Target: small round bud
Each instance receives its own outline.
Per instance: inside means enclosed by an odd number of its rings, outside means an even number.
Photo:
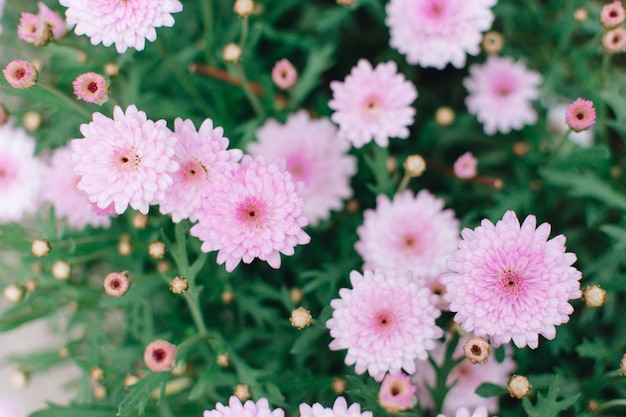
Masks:
[[[223,48],[222,55],[225,62],[232,63],[236,63],[240,61],[242,57],[243,52],[239,45],[235,43],[229,43]]]
[[[499,190],[503,188],[504,186],[504,181],[498,178],[494,180],[493,185],[494,188]]]
[[[332,388],[335,393],[339,395],[339,394],[343,394],[346,390],[347,386],[346,380],[342,378],[334,378],[332,382]]]
[[[10,114],[6,107],[5,108],[4,104],[0,104],[0,126],[2,126],[8,123],[10,119]]]
[[[513,148],[513,152],[516,156],[521,157],[522,157],[526,156],[529,152],[529,145],[524,141],[518,141],[514,143]]]
[[[111,296],[116,297],[120,297],[124,295],[129,290],[130,286],[130,282],[127,271],[122,272],[114,272],[110,273],[105,277],[104,282],[104,288],[106,293]]]
[[[15,388],[20,390],[26,388],[29,384],[30,380],[30,376],[28,372],[24,370],[20,369],[16,369],[10,374],[9,378],[9,382],[11,386]]]
[[[183,361],[177,361],[175,365],[172,369],[171,371],[174,376],[181,376],[187,373],[189,369],[187,362]]]
[[[140,378],[138,376],[131,374],[129,374],[125,376],[124,381],[124,387],[128,387],[133,385],[139,382]]]
[[[587,404],[587,409],[592,412],[594,413],[598,410],[599,406],[599,403],[595,400],[591,399]]]
[[[37,289],[39,285],[37,280],[33,278],[28,278],[24,283],[24,287],[27,292],[33,292]]]
[[[419,155],[411,155],[404,161],[403,167],[407,175],[411,177],[417,177],[421,176],[424,172],[426,168],[426,163],[424,159]]]
[[[250,388],[248,385],[244,384],[237,384],[234,388],[233,393],[239,400],[243,402],[249,399],[250,395]]]
[[[298,75],[297,71],[293,65],[289,60],[285,59],[280,59],[274,66],[271,73],[272,79],[275,85],[279,88],[283,90],[289,90],[296,84],[298,79]]]
[[[386,164],[387,170],[390,173],[394,173],[398,168],[398,159],[392,156],[388,156],[386,160]]]
[[[221,299],[224,304],[228,304],[232,302],[234,299],[234,294],[233,292],[229,290],[225,290],[221,295]]]
[[[450,107],[446,106],[442,106],[437,109],[435,113],[435,120],[438,125],[445,127],[450,126],[455,120],[455,114],[454,110]]]
[[[303,290],[298,287],[292,287],[290,290],[290,296],[291,300],[295,303],[300,303],[304,296]]]
[[[94,397],[96,400],[101,401],[105,399],[107,395],[106,387],[102,385],[98,384],[93,387],[93,393]]]
[[[473,364],[485,364],[488,360],[491,350],[489,343],[484,338],[480,337],[473,337],[464,343],[463,350],[465,355],[469,362]]]
[[[102,381],[104,377],[104,372],[102,368],[98,366],[95,366],[90,369],[90,376],[91,380],[96,381]]]
[[[13,87],[19,89],[24,89],[33,87],[36,83],[38,74],[37,70],[32,63],[24,60],[14,60],[7,65],[3,71],[3,74],[8,83]]]
[[[300,330],[305,328],[309,326],[311,322],[312,317],[310,311],[302,307],[294,309],[291,313],[290,320],[292,326]]]
[[[620,362],[620,366],[623,374],[626,375],[626,354],[624,354]]]
[[[42,122],[42,118],[41,114],[35,111],[27,111],[22,117],[22,123],[25,129],[31,132],[37,131],[41,126]]]
[[[607,296],[606,291],[597,285],[590,285],[583,290],[582,296],[583,300],[588,307],[601,307],[605,303]]]
[[[178,294],[182,294],[188,290],[189,286],[187,279],[181,276],[177,276],[172,279],[170,283],[170,289],[173,293]]]
[[[117,63],[113,62],[108,62],[104,67],[104,73],[109,77],[115,77],[119,75],[119,67]]]
[[[69,357],[69,351],[67,347],[63,347],[59,349],[57,353],[58,357],[62,359],[65,359]]]
[[[131,254],[132,250],[132,246],[130,243],[130,238],[127,234],[123,234],[120,238],[120,240],[118,244],[118,253],[123,256],[127,256]]]
[[[159,261],[156,266],[158,272],[163,273],[165,273],[169,271],[170,269],[170,263],[167,261]]]
[[[623,175],[624,174],[623,170],[620,166],[616,165],[612,167],[611,166],[610,173],[611,177],[615,178],[616,179],[620,179]]]
[[[490,31],[485,33],[483,37],[482,43],[481,45],[486,54],[491,55],[495,55],[499,53],[502,49],[504,45],[504,39],[502,35],[498,32],[494,31]]]
[[[87,63],[86,62],[88,57],[87,53],[81,51],[77,53],[76,57],[76,61],[81,64]]]
[[[589,17],[589,15],[587,10],[583,8],[579,8],[575,10],[573,15],[574,19],[578,22],[582,22],[586,21]]]
[[[520,399],[526,397],[530,393],[531,389],[531,385],[529,381],[525,376],[519,375],[512,375],[508,381],[507,385],[507,389],[510,395],[515,398]]]
[[[163,242],[159,241],[155,241],[150,244],[148,249],[149,253],[150,256],[154,259],[161,259],[164,257],[166,250],[165,244]]]
[[[397,372],[399,373],[386,375],[381,384],[378,395],[378,402],[382,407],[391,413],[396,413],[407,410],[416,404],[416,400],[415,396],[417,389],[411,382],[410,377],[402,372]]]
[[[9,302],[13,304],[18,303],[23,300],[24,296],[24,289],[21,285],[15,284],[9,284],[4,288],[3,293],[4,298]]]
[[[229,353],[221,353],[217,355],[216,361],[219,366],[225,368],[229,366],[230,362],[230,358],[228,354]]]
[[[234,11],[239,17],[244,18],[248,17],[254,13],[255,5],[252,0],[236,0],[234,6]]]
[[[68,262],[60,260],[53,262],[51,273],[53,277],[59,280],[65,280],[69,279],[71,272],[71,267]]]
[[[32,242],[31,247],[31,251],[34,256],[41,258],[47,256],[51,249],[50,243],[45,239],[37,239]]]
[[[154,372],[163,372],[172,369],[176,358],[176,345],[170,343],[164,340],[155,340],[147,346],[144,352],[144,361],[149,369]]]
[[[106,78],[99,74],[94,72],[88,72],[79,75],[73,82],[73,90],[75,95],[79,100],[100,105],[104,104],[108,99],[108,95],[110,87],[109,83]]]
[[[610,3],[604,5],[601,11],[600,16],[600,23],[607,29],[612,29],[617,27],[623,23],[626,18],[626,11],[623,6],[621,0],[617,0]]]
[[[617,28],[607,31],[603,36],[601,40],[601,45],[604,50],[608,53],[615,54],[623,52],[626,47],[626,29],[621,27],[617,27]]]
[[[346,205],[346,210],[350,213],[356,213],[359,211],[360,205],[358,201],[353,199],[354,200],[349,200]]]
[[[132,218],[132,225],[137,229],[142,230],[146,228],[148,224],[148,219],[149,219],[147,215],[140,213],[135,213]]]
[[[355,4],[357,0],[336,0],[337,4],[340,5],[347,7],[351,7]]]

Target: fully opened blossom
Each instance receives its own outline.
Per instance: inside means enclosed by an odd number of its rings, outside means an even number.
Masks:
[[[332,408],[323,407],[320,403],[316,403],[311,406],[303,403],[299,406],[300,417],[373,417],[373,413],[370,411],[361,411],[361,407],[359,403],[353,403],[348,407],[347,403],[344,397],[340,396],[335,401]]]
[[[331,117],[332,121],[339,125],[339,135],[343,138],[350,140],[355,147],[359,148],[374,139],[379,146],[384,147],[388,146],[388,139],[393,137],[404,139],[409,136],[408,128],[414,121],[415,109],[410,106],[417,97],[417,91],[414,85],[398,72],[395,62],[380,63],[374,69],[366,59],[361,59],[346,78],[344,82],[333,81],[329,84],[333,92],[333,98],[328,102],[329,107],[335,111]]]
[[[448,416],[441,414],[437,415],[437,417],[489,417],[488,410],[484,407],[481,406],[476,408],[472,414],[467,407],[462,407],[457,409],[456,413],[452,412],[448,412]]]
[[[465,101],[468,111],[476,116],[483,125],[484,132],[490,136],[498,132],[507,134],[512,130],[519,130],[525,125],[530,125],[536,123],[537,115],[530,102],[539,96],[538,86],[543,80],[539,73],[527,69],[522,62],[515,62],[509,57],[490,56],[484,64],[470,66],[469,76],[462,81],[469,94]]]
[[[20,221],[25,213],[31,213],[38,209],[36,205],[41,181],[41,164],[34,154],[35,148],[35,140],[27,135],[25,130],[8,125],[0,126],[0,194],[2,203],[0,205],[0,223],[15,221]]]
[[[248,150],[252,156],[262,155],[270,161],[285,160],[287,169],[295,181],[302,181],[304,185],[301,195],[304,200],[303,214],[307,217],[312,225],[316,225],[319,221],[328,217],[331,210],[339,210],[342,206],[342,201],[351,197],[350,177],[356,173],[356,159],[352,156],[347,155],[350,145],[348,141],[338,137],[336,127],[327,119],[312,120],[304,110],[290,115],[284,126],[272,119],[268,120],[256,133],[259,142],[248,144]]]
[[[412,277],[411,273],[392,270],[386,272],[366,270],[362,274],[356,271],[351,271],[350,278],[352,289],[341,288],[339,292],[340,298],[332,300],[333,316],[325,323],[333,340],[329,346],[331,350],[347,349],[345,361],[347,365],[355,364],[355,372],[360,375],[366,371],[377,381],[381,381],[387,372],[394,374],[402,369],[408,373],[415,373],[415,359],[425,360],[428,356],[427,351],[435,347],[434,340],[443,335],[443,331],[436,325],[435,320],[441,313],[435,306],[438,298],[431,293],[422,280]]]
[[[85,138],[71,140],[71,146],[76,164],[74,172],[81,177],[77,187],[88,195],[90,201],[96,204],[100,209],[105,210],[112,205],[116,213],[121,214],[127,209],[128,205],[144,214],[148,212],[149,205],[156,203],[164,198],[166,189],[173,183],[173,174],[178,168],[178,164],[173,158],[176,138],[167,127],[165,120],[153,121],[148,119],[144,112],[131,105],[125,112],[117,105],[114,110],[114,119],[109,118],[100,113],[93,113],[93,122],[81,125],[80,130]]]
[[[490,29],[495,16],[491,10],[498,0],[391,0],[387,5],[386,9],[387,17],[385,21],[390,30],[390,45],[405,55],[408,62],[423,67],[434,67],[442,70],[449,63],[458,68],[462,68],[465,64],[467,54],[474,55],[479,54],[482,33]]]
[[[359,239],[354,247],[364,260],[364,269],[384,268],[396,268],[410,271],[415,275],[431,280],[447,270],[445,262],[455,251],[459,238],[459,223],[451,209],[444,210],[444,201],[435,197],[426,190],[421,190],[415,197],[411,191],[407,190],[395,196],[393,200],[384,195],[378,195],[376,209],[369,209],[364,212],[364,223],[356,229]]]
[[[454,415],[456,409],[464,406],[469,407],[485,407],[489,412],[496,413],[499,408],[499,399],[495,396],[484,398],[475,393],[476,388],[484,383],[490,383],[502,386],[506,384],[511,374],[516,368],[516,364],[512,358],[512,350],[509,346],[505,351],[505,356],[502,362],[498,362],[493,351],[489,353],[488,360],[483,364],[474,364],[465,359],[451,369],[446,378],[446,384],[451,387],[449,393],[445,398],[442,408],[442,412],[449,415]],[[416,371],[411,377],[412,382],[416,385],[420,407],[427,410],[432,410],[434,406],[433,398],[427,387],[436,385],[436,371],[430,361],[416,361]],[[435,349],[429,353],[431,358],[439,367],[443,364],[445,352],[450,341],[444,343],[437,341]],[[453,359],[464,358],[463,347],[470,337],[463,337],[458,342],[453,354]]]
[[[67,7],[66,14],[66,20],[69,25],[75,25],[74,32],[78,35],[85,35],[89,37],[92,45],[102,44],[108,47],[114,44],[118,53],[123,53],[129,48],[134,48],[139,51],[144,49],[146,39],[152,43],[157,39],[156,27],[170,27],[174,25],[174,19],[170,14],[182,11],[182,3],[177,0],[70,0],[59,0],[62,6]]]
[[[302,214],[303,200],[299,194],[303,183],[294,183],[290,174],[285,170],[284,161],[280,163],[269,163],[262,157],[253,158],[245,155],[240,167],[221,176],[210,183],[206,198],[196,213],[198,223],[191,228],[190,233],[203,241],[201,248],[204,252],[218,250],[217,260],[218,264],[226,263],[226,270],[230,272],[242,261],[249,264],[255,257],[266,261],[274,268],[279,268],[281,263],[280,254],[292,256],[296,245],[309,243],[310,237],[301,229],[309,223]]]
[[[177,223],[186,218],[196,219],[194,211],[200,208],[203,199],[211,197],[208,185],[215,177],[220,175],[224,172],[233,170],[238,166],[237,162],[242,158],[242,152],[237,149],[227,150],[229,143],[228,138],[223,137],[223,127],[214,127],[212,119],[206,119],[197,131],[192,121],[176,118],[174,135],[178,138],[175,148],[174,160],[179,164],[179,168],[173,176],[173,183],[166,192],[164,199],[160,201],[160,211],[164,214],[172,214],[173,221]]]
[[[284,417],[285,414],[283,409],[278,408],[272,411],[269,407],[269,401],[265,398],[261,398],[256,402],[249,400],[242,404],[240,400],[234,395],[230,397],[227,407],[221,403],[217,403],[214,410],[205,410],[202,417]]]
[[[109,216],[99,215],[92,209],[92,204],[85,193],[78,190],[77,185],[80,179],[74,172],[75,163],[72,156],[72,150],[68,147],[62,147],[54,150],[48,164],[45,168],[42,183],[41,196],[43,200],[51,203],[55,209],[55,215],[59,218],[65,218],[69,227],[80,231],[88,225],[95,227],[107,227],[111,224]]]
[[[595,123],[596,113],[593,102],[579,98],[567,106],[565,118],[567,124],[575,133],[589,129]]]
[[[574,254],[565,252],[565,237],[561,234],[549,240],[550,226],[547,222],[536,228],[536,218],[531,215],[526,218],[521,226],[514,212],[509,210],[496,225],[485,219],[475,230],[466,229],[462,231],[462,239],[457,250],[446,264],[451,272],[443,275],[440,280],[447,288],[446,300],[450,301],[450,310],[456,313],[454,320],[459,323],[464,331],[473,332],[476,336],[489,337],[494,347],[512,341],[519,347],[529,346],[534,349],[538,346],[538,338],[540,334],[550,340],[556,336],[556,326],[568,321],[573,309],[568,300],[581,297],[580,283],[581,273],[571,265],[577,260]]]

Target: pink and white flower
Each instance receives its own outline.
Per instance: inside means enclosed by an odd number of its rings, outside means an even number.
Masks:
[[[459,178],[465,179],[472,178],[476,176],[477,168],[477,160],[472,153],[468,151],[459,157],[455,162],[453,167],[455,175]]]
[[[226,406],[221,403],[217,403],[214,410],[205,410],[202,417],[284,417],[285,414],[283,409],[278,408],[272,411],[269,407],[269,401],[265,398],[261,398],[256,402],[249,400],[242,404],[240,400],[234,395],[229,398],[228,406]]]
[[[352,403],[349,408],[344,397],[340,396],[335,401],[332,408],[323,407],[320,403],[316,403],[311,406],[302,402],[299,407],[300,417],[373,417],[373,413],[370,411],[361,411],[361,407],[359,403]]]
[[[477,407],[472,414],[467,407],[462,407],[457,409],[456,413],[452,412],[448,413],[450,417],[489,417],[488,410],[484,407]],[[447,417],[446,415],[442,414],[438,414],[437,417]]]
[[[383,408],[392,413],[396,413],[400,411],[408,410],[416,404],[416,400],[415,396],[417,389],[411,382],[410,377],[403,373],[392,374],[386,376],[382,382],[379,390],[378,399],[379,403]]]
[[[351,197],[350,177],[356,173],[356,158],[347,155],[350,145],[348,141],[338,137],[336,127],[327,119],[312,120],[304,110],[290,115],[284,126],[272,119],[268,120],[256,133],[258,141],[248,144],[248,150],[252,156],[262,155],[270,161],[286,160],[286,167],[294,181],[302,181],[304,185],[301,194],[304,200],[303,215],[309,219],[311,225],[316,225],[319,221],[329,217],[331,210],[339,210],[342,206],[342,201]]]

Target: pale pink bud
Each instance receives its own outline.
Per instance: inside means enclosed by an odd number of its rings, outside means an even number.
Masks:
[[[125,294],[128,290],[130,286],[130,281],[127,272],[112,272],[105,277],[104,284],[105,291],[108,295],[116,297],[120,297]]]
[[[297,71],[290,61],[286,59],[282,59],[275,64],[272,70],[272,79],[277,87],[283,90],[287,90],[291,88],[296,84],[298,77]]]
[[[600,21],[603,26],[608,29],[612,29],[617,27],[623,23],[626,18],[626,11],[622,5],[621,1],[618,0],[611,3],[604,5],[601,11],[600,16]]]
[[[37,71],[33,65],[29,62],[24,60],[14,60],[7,65],[3,71],[3,74],[7,81],[13,88],[24,89],[33,87],[36,83],[37,79]]]
[[[476,176],[477,170],[477,164],[478,162],[471,152],[466,152],[458,158],[454,164],[454,171],[455,175],[459,178],[465,179],[472,178]]]
[[[620,27],[616,28],[608,31],[603,35],[601,43],[603,48],[606,52],[615,54],[623,52],[626,46],[626,29]]]
[[[101,105],[108,100],[109,85],[106,79],[102,76],[93,72],[89,72],[80,75],[73,81],[73,87],[75,95],[80,99],[87,102]]]
[[[51,27],[53,37],[56,39],[62,38],[67,32],[68,28],[65,20],[60,17],[58,13],[55,12],[50,9],[43,3],[39,1],[38,5],[39,11],[38,16]]]
[[[53,35],[51,26],[44,20],[38,16],[28,13],[22,13],[19,25],[17,29],[18,37],[23,40],[33,44],[36,46],[44,46],[49,42]]]
[[[176,356],[176,345],[170,343],[164,340],[155,340],[147,346],[144,352],[144,361],[149,369],[154,372],[161,372],[170,370],[174,364]]]
[[[389,374],[383,379],[378,396],[378,400],[381,406],[391,413],[395,413],[409,409],[415,405],[415,396],[417,389],[411,382],[409,377],[403,373],[399,373],[394,375]]]
[[[589,129],[595,122],[596,116],[596,112],[591,101],[579,98],[568,106],[566,112],[566,123],[573,131],[578,132]]]

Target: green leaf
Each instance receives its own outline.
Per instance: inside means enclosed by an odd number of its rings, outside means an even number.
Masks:
[[[321,74],[329,68],[333,63],[333,56],[335,52],[335,44],[327,44],[319,48],[312,49],[307,60],[308,64],[299,78],[298,82],[294,88],[290,98],[290,110],[298,109],[308,96],[321,82]]]
[[[508,393],[507,388],[502,386],[491,383],[486,382],[477,387],[475,391],[476,394],[484,398],[494,397],[502,395]]]
[[[558,417],[559,413],[573,406],[578,400],[581,393],[558,400],[560,390],[562,382],[560,376],[556,375],[545,396],[539,392],[537,396],[537,401],[534,406],[527,397],[524,398],[522,404],[524,409],[529,417]]]
[[[74,404],[67,407],[57,405],[49,403],[47,409],[38,410],[28,416],[31,417],[83,417],[87,416],[92,417],[114,417],[116,414],[113,408],[94,405],[84,406],[85,405]]]
[[[145,410],[145,407],[153,391],[167,382],[171,373],[167,372],[160,372],[158,373],[149,373],[137,383],[131,386],[131,392],[122,401],[119,406],[117,415],[126,415],[134,409],[138,410],[139,414],[143,414]]]
[[[582,343],[578,345],[575,349],[579,356],[579,357],[592,359],[597,360],[601,360],[607,357],[609,352],[605,344],[598,340],[590,341],[586,339]]]

